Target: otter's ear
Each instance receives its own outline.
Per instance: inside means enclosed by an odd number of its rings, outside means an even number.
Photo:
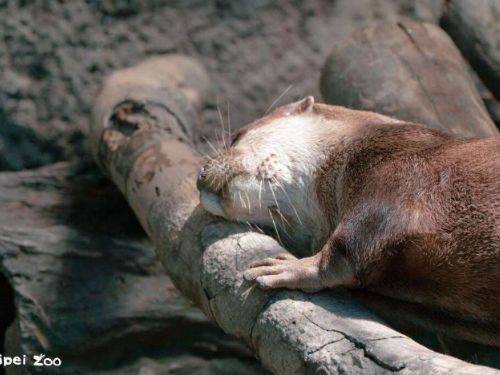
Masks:
[[[305,112],[311,110],[314,105],[315,101],[313,96],[308,96],[298,102],[299,110],[300,113]]]
[[[308,96],[303,99],[292,104],[290,110],[291,108],[290,114],[297,114],[304,113],[304,112],[312,110],[314,103],[314,97],[312,96]]]

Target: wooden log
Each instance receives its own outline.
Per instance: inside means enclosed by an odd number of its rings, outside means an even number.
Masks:
[[[379,112],[408,121],[419,123],[454,134],[467,137],[497,135],[498,131],[489,116],[469,74],[468,69],[459,52],[449,37],[438,27],[431,24],[406,21],[397,23],[384,23],[355,32],[335,45],[322,70],[320,86],[324,100],[328,103]]]
[[[447,0],[445,11],[441,20],[441,25],[444,29],[451,37],[462,53],[472,66],[484,83],[499,101],[500,99],[500,2],[497,0]]]
[[[383,324],[380,319],[352,300],[345,291],[328,291],[310,295],[294,291],[264,291],[243,280],[242,273],[251,261],[284,252],[275,240],[262,234],[250,231],[248,227],[211,216],[199,207],[195,181],[201,159],[191,145],[187,132],[196,123],[179,123],[179,119],[197,117],[173,111],[180,108],[189,109],[188,105],[179,105],[159,93],[166,88],[155,86],[145,89],[137,96],[121,84],[121,75],[118,71],[112,78],[106,81],[94,108],[90,139],[95,158],[123,193],[145,229],[154,241],[158,256],[177,287],[192,300],[225,331],[238,337],[248,344],[266,368],[277,374],[389,373],[394,372],[417,373],[494,374],[494,369],[474,365],[431,351]],[[192,67],[181,65],[175,67],[181,78],[192,75]],[[140,65],[132,70],[138,83],[144,73]],[[174,63],[166,56],[160,63],[169,66]],[[175,93],[175,100],[185,102],[182,96]],[[173,89],[167,84],[166,92]]]

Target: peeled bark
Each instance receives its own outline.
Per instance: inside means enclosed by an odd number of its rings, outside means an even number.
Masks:
[[[210,215],[200,208],[195,182],[201,159],[190,142],[189,133],[198,127],[194,107],[181,91],[188,88],[191,93],[206,92],[203,70],[194,64],[181,63],[168,57],[158,63],[166,70],[174,68],[180,85],[163,81],[161,86],[142,81],[151,72],[140,65],[123,76],[120,71],[106,81],[94,108],[90,139],[94,156],[99,164],[122,192],[156,246],[157,254],[175,285],[192,300],[225,331],[238,337],[248,344],[266,368],[277,374],[336,373],[386,373],[403,371],[409,373],[494,374],[495,370],[471,364],[433,352],[385,325],[375,316],[356,303],[344,291],[327,291],[311,295],[293,291],[264,291],[243,280],[242,272],[251,261],[285,251],[270,237],[251,231],[241,224],[227,222]],[[124,83],[124,76],[134,77],[133,82]],[[199,80],[184,81],[197,74]]]

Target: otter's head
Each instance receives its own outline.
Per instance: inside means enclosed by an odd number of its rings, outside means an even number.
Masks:
[[[284,236],[297,237],[310,237],[315,235],[322,221],[322,213],[318,208],[314,192],[314,175],[324,154],[320,148],[322,135],[321,128],[325,128],[322,117],[314,113],[314,97],[307,97],[302,100],[280,107],[268,115],[240,129],[233,137],[229,148],[220,152],[201,169],[198,180],[198,188],[201,194],[201,202],[204,208],[213,214],[232,220],[247,222],[272,229]]]

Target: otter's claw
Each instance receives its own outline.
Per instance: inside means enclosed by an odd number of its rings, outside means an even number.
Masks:
[[[254,262],[250,266],[244,273],[244,278],[248,281],[256,281],[259,286],[264,289],[282,288],[299,289],[308,292],[314,292],[323,288],[320,281],[319,270],[319,258],[313,257],[298,259],[288,254],[284,254],[274,258],[268,258]]]

